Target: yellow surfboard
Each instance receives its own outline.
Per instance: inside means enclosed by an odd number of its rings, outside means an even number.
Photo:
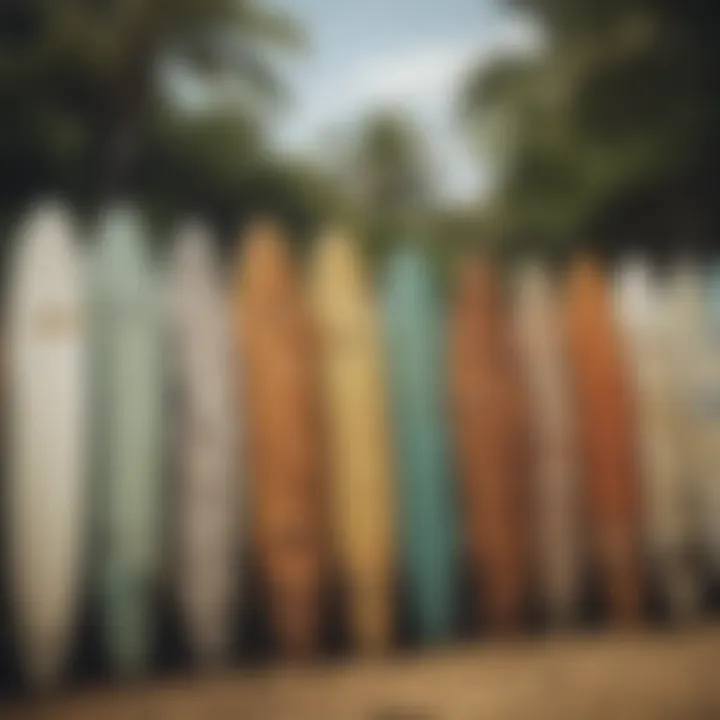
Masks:
[[[379,322],[358,249],[351,239],[340,232],[328,232],[318,241],[312,262],[310,291],[319,346],[319,366],[325,424],[325,447],[333,544],[348,600],[349,616],[355,646],[364,651],[373,652],[387,647],[391,636],[393,557],[393,507],[392,480]]]

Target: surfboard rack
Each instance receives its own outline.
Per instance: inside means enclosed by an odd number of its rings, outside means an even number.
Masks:
[[[637,720],[660,718],[720,718],[720,686],[716,678],[720,649],[720,627],[704,626],[681,631],[653,633],[626,633],[494,641],[478,645],[375,660],[352,660],[298,668],[234,670],[222,675],[195,679],[172,677],[142,685],[82,690],[59,696],[0,704],[0,717],[10,720],[89,720],[97,718],[217,718],[242,717],[248,720],[346,720],[442,720],[458,718],[631,718]]]

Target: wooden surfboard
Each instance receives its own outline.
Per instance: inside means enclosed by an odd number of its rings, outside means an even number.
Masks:
[[[696,588],[689,563],[690,555],[688,525],[688,481],[681,443],[682,421],[672,362],[678,351],[675,343],[684,341],[672,331],[673,314],[666,291],[647,263],[639,258],[622,263],[616,278],[616,301],[618,325],[621,329],[626,363],[630,369],[638,424],[639,456],[643,505],[643,543],[652,579],[675,617],[685,617],[691,614],[696,603]]]
[[[370,287],[367,282],[359,250],[352,240],[339,232],[331,232],[322,237],[315,250],[311,288],[320,352],[319,358],[324,398],[328,484],[334,545],[348,593],[351,622],[355,644],[364,651],[376,651],[389,647],[392,626],[392,582],[394,570],[394,502],[380,329]]]
[[[551,273],[541,263],[527,263],[517,274],[514,312],[521,371],[528,398],[530,487],[533,539],[533,563],[535,567],[540,601],[545,615],[551,623],[567,624],[577,617],[582,586],[582,569],[583,555],[580,512],[580,481],[567,354],[560,298]]]
[[[527,598],[529,567],[526,423],[525,403],[518,373],[518,361],[513,330],[495,269],[488,261],[469,255],[461,261],[454,286],[449,335],[449,384],[456,462],[461,482],[465,532],[486,619],[494,632],[515,630],[520,627]]]
[[[309,317],[306,299],[297,279],[280,229],[268,221],[251,227],[245,237],[234,300],[235,332],[244,365],[246,445],[251,470],[253,555],[266,601],[274,639],[283,655],[306,655],[319,649],[326,550],[318,414]]]
[[[59,206],[43,206],[28,217],[17,238],[17,250],[10,280],[8,449],[11,455],[5,520],[8,533],[10,595],[18,631],[21,658],[28,680],[37,687],[58,682],[68,658],[78,601],[84,551],[86,492],[85,457],[86,326],[82,260],[75,244],[75,230],[68,214]]]
[[[239,500],[241,489],[235,458],[236,432],[233,422],[233,384],[231,376],[228,308],[221,284],[211,239],[206,229],[190,222],[179,232],[171,261],[169,283],[169,358],[171,370],[174,414],[173,441],[175,504],[177,514],[175,526],[177,591],[180,612],[192,652],[200,664],[217,664],[228,658],[234,629],[234,604],[238,582],[238,523],[242,506]]]
[[[636,431],[628,386],[628,378],[619,343],[619,332],[614,321],[612,294],[599,263],[588,257],[580,257],[571,267],[567,283],[565,302],[568,341],[584,476],[590,559],[611,620],[623,623],[636,621],[641,613],[641,581],[638,555],[640,539],[640,507],[636,450]]]
[[[453,633],[457,607],[458,573],[454,489],[451,483],[444,411],[445,383],[444,333],[439,305],[429,265],[420,251],[408,245],[395,251],[388,265],[384,295],[385,339],[394,427],[395,459],[399,477],[398,498],[401,527],[401,553],[409,599],[409,608],[422,641],[429,642],[448,638]]]
[[[94,423],[96,459],[95,478],[97,498],[96,555],[104,643],[112,667],[122,675],[143,672],[152,661],[155,603],[161,559],[162,453],[162,402],[163,398],[159,298],[146,247],[148,233],[138,214],[129,208],[113,208],[106,212],[100,224],[94,278],[93,352],[95,407]]]

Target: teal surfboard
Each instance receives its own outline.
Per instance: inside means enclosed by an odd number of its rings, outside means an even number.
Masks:
[[[450,637],[455,622],[457,587],[457,567],[453,488],[449,468],[444,407],[444,337],[441,314],[429,265],[420,251],[408,246],[398,250],[389,262],[384,292],[385,338],[393,419],[393,436],[397,474],[401,532],[401,555],[410,613],[422,642],[431,642]]]
[[[138,214],[127,208],[115,208],[106,213],[100,223],[93,276],[93,333],[95,489],[96,493],[96,564],[103,642],[111,667],[122,675],[141,673],[151,660],[154,604],[160,566],[161,528],[161,430],[162,378],[159,297],[147,253],[148,233]]]

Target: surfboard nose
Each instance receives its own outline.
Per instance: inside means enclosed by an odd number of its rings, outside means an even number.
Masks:
[[[196,219],[188,219],[181,227],[177,234],[176,243],[176,261],[178,266],[188,270],[195,269],[201,274],[211,268],[212,264],[211,240],[208,228],[200,221]]]
[[[270,220],[260,220],[250,225],[243,234],[240,267],[241,280],[248,296],[259,299],[287,294],[288,288],[295,286],[287,241],[280,225]]]

